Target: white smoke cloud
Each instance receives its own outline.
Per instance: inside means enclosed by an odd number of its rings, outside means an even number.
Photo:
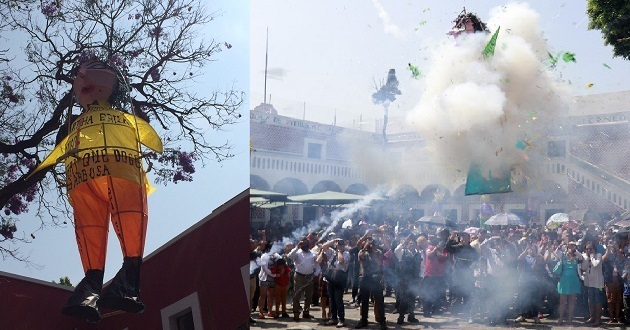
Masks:
[[[356,212],[368,206],[372,202],[382,196],[383,192],[381,189],[377,188],[371,193],[365,196],[360,200],[347,206],[347,207],[335,210],[329,216],[325,216],[314,220],[302,227],[295,229],[290,235],[272,243],[270,254],[277,253],[281,254],[287,243],[295,243],[299,241],[309,233],[315,231],[319,231],[323,228],[325,228],[320,237],[326,237],[340,222],[345,220],[352,216]]]
[[[372,0],[373,3],[378,12],[378,15],[380,19],[382,24],[383,24],[385,33],[390,34],[397,38],[402,38],[403,34],[401,30],[397,25],[393,23],[389,15],[381,3],[377,0]]]
[[[525,3],[513,3],[492,10],[488,25],[492,33],[500,27],[494,55],[491,59],[485,59],[481,53],[492,35],[481,33],[460,35],[455,41],[440,46],[434,54],[432,64],[426,77],[427,88],[420,101],[409,115],[408,120],[427,141],[433,151],[433,159],[439,163],[448,163],[452,168],[467,169],[472,161],[481,162],[491,171],[510,166],[526,172],[537,157],[542,157],[547,137],[547,125],[564,110],[570,102],[570,97],[546,66],[547,47],[539,22],[539,15]],[[521,140],[530,146],[524,151],[514,147]]]

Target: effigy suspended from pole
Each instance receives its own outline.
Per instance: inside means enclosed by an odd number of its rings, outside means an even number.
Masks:
[[[147,197],[150,187],[142,163],[141,144],[157,152],[162,152],[163,147],[161,139],[149,123],[134,115],[116,108],[128,103],[130,89],[126,79],[116,65],[93,54],[82,60],[75,69],[73,92],[83,111],[79,116],[68,114],[68,127],[62,127],[58,134],[56,147],[33,172],[64,162],[65,168],[65,185],[74,213],[75,234],[85,276],[78,285],[62,310],[63,315],[84,318],[93,323],[100,320],[100,307],[136,313],[144,311],[145,307],[139,298],[140,288],[140,271],[146,236],[148,217]],[[108,288],[102,289],[107,246],[108,229],[110,219],[118,237],[124,257],[123,265],[112,281]]]

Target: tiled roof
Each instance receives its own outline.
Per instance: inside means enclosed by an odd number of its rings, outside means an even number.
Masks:
[[[603,139],[598,139],[578,141],[574,140],[572,144],[571,151],[573,155],[601,168],[625,180],[630,181],[630,134],[626,134],[614,139],[609,140]]]
[[[589,209],[607,212],[621,211],[621,208],[620,208],[605,198],[576,182],[571,180],[569,184],[569,189],[570,207],[577,209]]]
[[[345,146],[343,141],[339,138],[339,134],[335,133],[303,130],[290,127],[252,121],[250,124],[250,134],[253,147],[256,150],[263,150],[301,155],[304,153],[304,143],[305,139],[312,139],[326,141],[326,158],[336,160],[348,160],[348,146]]]

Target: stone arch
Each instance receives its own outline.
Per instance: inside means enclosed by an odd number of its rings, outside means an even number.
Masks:
[[[323,180],[314,185],[312,189],[311,188],[311,193],[318,193],[328,191],[342,192],[340,186],[336,183],[330,180]]]
[[[365,185],[360,183],[355,183],[348,186],[348,187],[345,191],[345,193],[359,195],[366,195],[370,192],[369,188]]]
[[[392,194],[392,198],[398,201],[410,203],[414,203],[420,201],[420,196],[416,188],[409,184],[402,184],[397,187]]]
[[[439,190],[444,193],[444,197],[441,199],[444,201],[450,198],[451,195],[449,189],[442,185],[438,184],[429,184],[424,188],[420,194],[420,199],[423,201],[432,201],[436,198],[434,194]]]
[[[259,176],[257,175],[250,175],[250,188],[268,191],[270,190],[270,186],[268,182]]]
[[[306,184],[300,180],[295,178],[284,178],[276,183],[273,187],[273,191],[289,195],[290,196],[300,195],[307,194],[308,190]]]

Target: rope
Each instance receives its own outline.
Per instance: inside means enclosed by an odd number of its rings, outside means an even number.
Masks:
[[[140,138],[138,125],[137,118],[137,114],[131,96],[131,86],[127,83],[127,79],[121,74],[121,76],[124,81],[127,88],[129,101],[131,109],[132,114],[134,119],[136,138],[136,144],[138,155],[140,161],[143,159],[142,154]],[[141,189],[144,189],[145,197],[141,198],[142,216],[144,223],[145,214],[147,218],[146,222],[148,222],[148,207],[146,203],[148,195],[148,190],[146,186],[145,180],[145,176],[144,171],[142,165],[138,169]],[[142,250],[144,253],[144,248],[145,240],[142,243]],[[142,236],[146,238],[146,233],[143,231]],[[142,228],[146,228],[148,226],[142,226]],[[145,212],[145,207],[146,209],[146,215]]]

